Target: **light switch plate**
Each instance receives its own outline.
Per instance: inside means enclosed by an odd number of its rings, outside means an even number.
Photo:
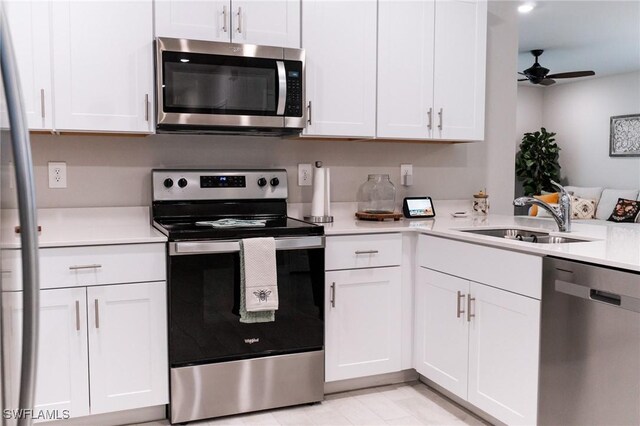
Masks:
[[[312,164],[298,164],[298,186],[312,186]]]
[[[54,189],[58,188],[67,188],[67,173],[66,162],[48,162],[48,179],[49,187]]]

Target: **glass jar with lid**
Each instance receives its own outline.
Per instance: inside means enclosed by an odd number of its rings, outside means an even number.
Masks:
[[[357,197],[358,205],[358,211],[363,213],[374,214],[386,214],[395,212],[395,203],[396,189],[390,179],[388,174],[369,174],[366,182],[361,185],[358,191]]]

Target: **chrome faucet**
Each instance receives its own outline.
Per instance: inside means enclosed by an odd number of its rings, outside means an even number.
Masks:
[[[550,182],[559,189],[560,193],[559,203],[558,207],[554,207],[543,201],[533,197],[522,197],[516,198],[513,202],[514,206],[536,205],[548,211],[557,223],[560,232],[571,232],[571,196],[561,185],[554,181]]]

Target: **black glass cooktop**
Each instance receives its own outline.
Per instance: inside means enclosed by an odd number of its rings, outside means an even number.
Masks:
[[[220,217],[191,219],[159,219],[154,223],[159,230],[167,235],[170,241],[234,239],[257,237],[280,237],[304,235],[324,235],[324,227],[287,217],[257,217],[234,217],[234,219],[259,220],[266,220],[265,226],[247,227],[215,227],[196,225],[196,221],[212,221],[221,219]]]

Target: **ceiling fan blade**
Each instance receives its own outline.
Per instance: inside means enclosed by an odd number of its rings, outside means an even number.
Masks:
[[[518,72],[518,74],[522,75],[526,75],[526,74],[522,72]]]
[[[552,74],[547,76],[547,78],[556,78],[554,79],[563,78],[572,78],[590,76],[596,75],[594,71],[575,71],[573,72],[569,72]]]
[[[522,81],[526,81],[530,80],[526,78],[524,79],[519,79],[516,81],[520,82]]]
[[[545,86],[549,86],[554,84],[557,82],[554,80],[549,78],[545,78],[538,84]]]

